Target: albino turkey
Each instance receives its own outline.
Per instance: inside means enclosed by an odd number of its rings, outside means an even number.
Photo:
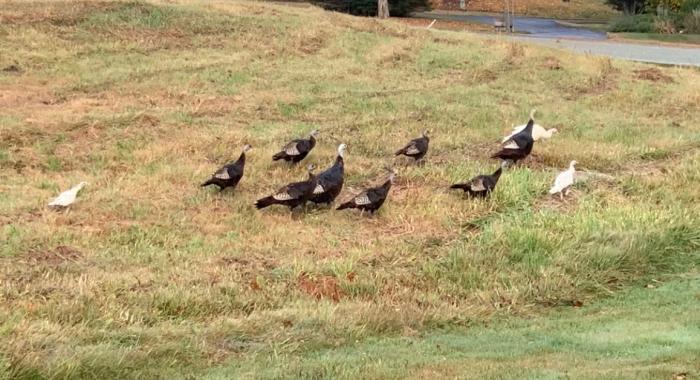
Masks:
[[[561,200],[566,195],[567,195],[570,188],[575,182],[575,177],[576,173],[575,168],[577,161],[574,160],[570,162],[569,168],[565,171],[561,172],[556,178],[553,187],[548,191],[551,195],[559,193]]]
[[[461,189],[470,196],[479,197],[487,197],[495,188],[502,173],[504,163],[492,175],[479,175],[469,180],[468,182],[455,184],[450,187],[452,189]]]
[[[427,152],[429,147],[429,141],[428,130],[424,130],[421,135],[421,137],[412,140],[405,146],[401,149],[395,152],[395,156],[403,155],[412,158],[417,161],[423,158]]]
[[[341,210],[351,208],[359,209],[363,212],[368,211],[373,214],[376,211],[382,206],[386,199],[391,188],[394,179],[396,175],[396,171],[388,169],[390,173],[389,177],[381,186],[370,188],[353,197],[351,200],[340,205],[336,210]]]
[[[281,151],[272,156],[274,161],[283,160],[288,162],[297,163],[304,159],[315,146],[316,142],[315,137],[321,132],[318,130],[314,130],[310,132],[308,139],[297,139],[293,140],[284,146]]]
[[[202,187],[213,185],[215,185],[222,191],[229,187],[235,189],[244,174],[244,172],[246,157],[245,153],[253,148],[247,144],[243,147],[242,152],[237,161],[228,163],[214,173],[210,179],[200,185]]]
[[[75,202],[77,195],[80,191],[87,183],[83,181],[78,184],[70,189],[63,192],[52,201],[48,205],[49,207],[57,209],[61,209],[66,208]]]
[[[318,181],[310,201],[316,204],[324,203],[329,204],[333,202],[340,193],[342,189],[344,181],[344,155],[346,148],[346,144],[339,144],[337,151],[337,156],[334,164],[328,169],[318,175]]]
[[[298,182],[291,183],[281,188],[272,195],[258,200],[255,204],[258,210],[275,204],[287,206],[292,210],[296,207],[305,205],[312,195],[317,183],[317,178],[313,173],[314,165],[310,164],[307,167],[309,177],[307,180]]]
[[[553,134],[559,131],[555,128],[547,129],[536,123],[533,125],[532,136],[534,141],[543,140],[551,138]],[[516,134],[522,131],[526,128],[527,124],[525,124],[513,128],[512,133],[502,139],[502,143],[504,143],[512,138]]]

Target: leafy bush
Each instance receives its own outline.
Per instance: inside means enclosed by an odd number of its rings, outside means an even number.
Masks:
[[[700,8],[685,15],[682,20],[682,26],[686,33],[700,33]]]
[[[327,9],[361,16],[376,16],[377,12],[377,0],[316,0],[315,3]],[[430,5],[428,0],[389,0],[389,6],[390,16],[397,16],[402,17],[409,16],[411,12],[430,9]]]
[[[642,14],[640,15],[636,15],[626,16],[618,19],[611,25],[610,30],[612,32],[625,32],[648,33],[655,31],[655,21],[653,16],[648,14]]]
[[[650,13],[655,13],[658,7],[662,7],[668,9],[672,11],[678,11],[683,3],[683,0],[646,0],[645,3],[646,11]]]
[[[685,0],[680,7],[680,13],[684,15],[692,14],[694,12],[692,11],[700,10],[700,0]]]

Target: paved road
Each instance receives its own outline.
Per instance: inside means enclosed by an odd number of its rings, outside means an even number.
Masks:
[[[642,44],[612,41],[608,41],[605,33],[562,25],[555,20],[538,18],[516,17],[514,24],[516,31],[526,33],[509,37],[520,41],[576,51],[577,52],[628,60],[662,64],[694,66],[700,67],[700,47],[688,47]],[[468,22],[474,22],[492,25],[497,16],[467,14],[448,12],[433,11],[416,13],[416,17]]]
[[[563,25],[552,19],[525,17],[518,17],[514,19],[513,25],[515,30],[520,33],[525,33],[529,36],[541,38],[566,38],[596,40],[603,40],[607,38],[606,34],[602,32],[581,28]],[[439,11],[432,11],[430,12],[421,12],[414,14],[415,17],[477,23],[491,25],[500,17],[492,15],[458,13]]]
[[[511,37],[524,42],[534,43],[551,47],[562,48],[588,54],[604,56],[621,59],[661,64],[695,66],[700,68],[700,48],[686,47],[659,46],[653,45],[609,41],[575,40],[566,39],[554,40],[550,38],[516,37]]]

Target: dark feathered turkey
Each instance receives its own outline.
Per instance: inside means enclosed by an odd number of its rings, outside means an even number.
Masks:
[[[316,187],[310,200],[316,204],[323,203],[331,204],[340,193],[342,189],[344,181],[344,153],[346,148],[346,144],[340,144],[338,148],[337,155],[335,162],[330,168],[318,175],[318,179]]]
[[[395,152],[395,156],[402,155],[413,158],[417,161],[423,158],[427,152],[429,147],[429,141],[428,132],[430,132],[426,130],[422,132],[421,137],[412,140],[405,146],[401,149]]]
[[[288,206],[291,210],[296,207],[305,205],[312,195],[317,183],[317,178],[313,173],[314,166],[312,165],[307,166],[309,177],[307,180],[298,182],[291,183],[281,188],[272,195],[258,200],[254,205],[259,209],[261,209],[275,204]]]
[[[214,173],[210,179],[200,185],[203,187],[214,185],[218,186],[220,191],[222,191],[229,187],[235,189],[244,174],[245,163],[246,159],[245,153],[253,148],[249,145],[245,145],[237,161],[228,163]]]
[[[381,186],[368,189],[353,197],[353,199],[340,205],[336,210],[341,210],[350,208],[354,208],[373,213],[381,207],[385,201],[391,188],[396,173],[392,171],[389,177]]]
[[[532,136],[532,132],[534,124],[534,120],[531,118],[525,128],[520,132],[514,135],[509,139],[503,143],[503,148],[498,152],[491,156],[491,158],[498,158],[515,162],[525,158],[530,154],[534,145],[534,140]]]
[[[319,132],[318,130],[314,130],[309,135],[308,139],[297,139],[293,140],[284,146],[281,151],[272,156],[274,161],[283,160],[288,162],[297,163],[305,158],[315,146],[316,142],[315,136],[317,136]]]
[[[480,197],[487,197],[495,189],[502,172],[502,166],[491,175],[479,175],[473,178],[466,183],[453,184],[450,188],[455,189],[462,189],[463,191],[471,196]]]

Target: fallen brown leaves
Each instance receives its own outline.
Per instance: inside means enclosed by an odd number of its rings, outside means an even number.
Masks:
[[[335,302],[339,302],[344,295],[344,293],[340,287],[336,278],[328,275],[312,276],[308,273],[302,272],[297,279],[297,285],[303,292],[319,300],[324,298],[329,299]]]

